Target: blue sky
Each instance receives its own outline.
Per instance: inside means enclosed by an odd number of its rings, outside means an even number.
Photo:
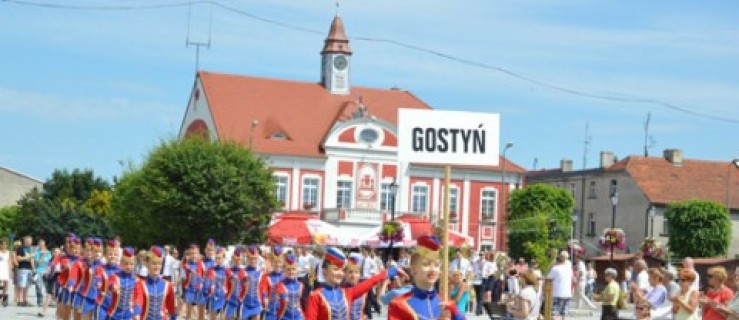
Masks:
[[[681,148],[687,158],[726,161],[739,157],[739,29],[739,3],[732,1],[613,1],[585,0],[539,1],[343,0],[340,11],[349,36],[391,39],[498,68],[547,84],[530,83],[504,72],[482,68],[422,52],[378,42],[353,40],[352,80],[355,85],[388,88],[396,86],[409,90],[435,108],[501,113],[501,145],[511,140],[516,145],[506,153],[511,160],[530,169],[538,158],[537,168],[556,168],[562,158],[574,159],[575,168],[582,168],[586,122],[591,138],[587,166],[597,165],[599,151],[613,151],[620,158],[643,153],[645,118],[651,112],[652,155],[661,155],[663,148]],[[58,9],[1,1],[0,6],[0,128],[0,165],[45,180],[55,168],[89,168],[108,179],[121,174],[124,163],[138,163],[162,139],[176,136],[194,79],[195,49],[185,47],[188,27],[188,6],[141,10]],[[219,0],[214,2],[246,13],[318,32],[305,32],[255,20],[242,13],[201,3],[192,6],[189,40],[203,42],[208,39],[209,14],[212,9],[211,49],[201,51],[200,66],[204,70],[297,80],[319,81],[320,51],[335,9],[332,0]],[[183,4],[186,0],[26,0],[31,3],[134,8],[154,4]],[[665,102],[721,121],[679,112],[660,104],[605,100],[567,93],[547,86],[555,86],[592,95]]]

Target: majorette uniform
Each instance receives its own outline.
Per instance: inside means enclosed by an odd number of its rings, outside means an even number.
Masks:
[[[220,313],[225,308],[226,302],[227,286],[231,286],[226,280],[231,277],[231,271],[223,266],[215,264],[206,273],[205,282],[207,303],[206,306],[210,312]],[[216,255],[225,255],[225,250],[220,247],[216,250]]]
[[[362,320],[366,319],[366,315],[364,314],[364,310],[367,299],[367,293],[365,293],[355,299],[351,304],[350,312],[350,316],[351,320]],[[352,269],[356,269],[359,273],[360,265],[358,258],[354,257],[348,257],[345,269],[347,270]],[[354,286],[354,284],[345,283],[343,286],[345,288],[350,288]]]
[[[104,277],[105,281],[101,291],[102,297],[98,314],[98,320],[107,320],[108,318],[107,312],[110,308],[110,295],[107,289],[109,288],[107,283],[110,278],[110,276],[119,272],[118,264],[114,261],[107,261],[103,269]],[[118,251],[120,244],[115,240],[109,240],[107,243],[107,249],[109,253],[112,250]]]
[[[71,307],[76,310],[81,311],[83,299],[81,292],[81,290],[87,289],[84,282],[89,265],[94,262],[85,258],[81,258],[72,265],[68,281],[67,286],[72,296],[71,301]],[[92,244],[92,238],[86,238],[86,250],[91,250]]]
[[[427,291],[414,286],[411,291],[392,300],[388,308],[388,320],[405,320],[409,319],[424,320],[439,319],[442,313],[442,309],[439,304],[443,301],[435,290]],[[422,236],[417,241],[417,245],[416,254],[438,258],[439,256],[440,242],[435,236]],[[458,311],[453,303],[450,303],[448,308],[451,313],[451,319],[456,320],[462,320],[466,318]]]
[[[134,316],[141,320],[177,320],[176,299],[174,287],[170,282],[163,279],[157,274],[150,273],[147,278],[138,280],[135,286],[133,295],[134,303]],[[164,251],[161,247],[153,246],[148,254],[148,259],[157,259],[162,260]]]
[[[182,282],[183,295],[183,299],[187,304],[196,305],[203,285],[203,279],[205,272],[205,268],[202,261],[188,261],[182,265],[185,276]],[[194,244],[190,246],[190,250],[196,250],[198,246]]]
[[[325,320],[347,320],[351,319],[350,312],[352,302],[370,290],[376,285],[389,277],[394,277],[397,273],[397,269],[391,268],[359,283],[355,286],[350,288],[344,288],[340,286],[327,283],[322,287],[315,290],[311,293],[307,301],[305,313],[306,319]],[[332,248],[328,248],[324,257],[324,261],[344,268],[346,261],[345,256],[338,249]]]
[[[301,298],[304,290],[304,286],[300,281],[295,278],[284,278],[281,282],[276,285],[276,290],[279,301],[277,313],[277,318],[281,320],[301,320],[305,319],[305,316],[301,306]],[[291,266],[297,267],[297,258],[293,255],[286,255],[284,259],[285,265],[286,267]]]
[[[206,306],[207,302],[207,290],[206,286],[201,286],[200,292],[197,294],[197,298],[196,303],[201,306]],[[203,265],[204,272],[208,270],[214,266],[216,261],[211,257],[205,256],[201,262]],[[209,239],[206,245],[206,254],[209,249],[215,250],[215,242],[213,239]]]
[[[57,297],[58,303],[62,305],[71,305],[71,301],[73,296],[73,293],[70,286],[68,286],[72,268],[80,258],[77,256],[71,254],[71,248],[80,246],[80,239],[73,234],[70,234],[69,239],[69,246],[70,252],[60,260],[60,265],[61,271],[57,281],[58,290]]]
[[[133,318],[134,304],[133,296],[135,285],[138,279],[133,273],[127,273],[120,270],[109,276],[106,282],[107,286],[107,292],[106,296],[107,304],[103,309],[108,320],[130,320]],[[134,261],[135,257],[135,252],[133,248],[127,247],[122,250],[122,254],[121,261],[127,260]]]
[[[267,285],[262,274],[264,273],[253,265],[249,265],[246,267],[246,271],[249,281],[247,291],[242,306],[242,319],[248,319],[251,317],[260,315],[263,309],[262,293],[266,290]],[[253,259],[259,256],[259,252],[256,246],[248,246],[246,250],[247,255]]]
[[[264,280],[267,285],[263,298],[267,301],[265,320],[278,320],[278,310],[280,302],[277,294],[276,287],[284,278],[283,270],[274,270],[268,274],[263,275],[266,279]],[[271,255],[271,261],[273,266],[282,263],[283,255],[282,247],[273,245]]]
[[[81,314],[85,315],[91,313],[98,314],[98,307],[102,301],[102,292],[101,290],[104,286],[107,279],[104,274],[104,267],[101,260],[93,259],[92,263],[86,269],[78,292],[81,299]],[[93,255],[100,251],[102,240],[98,238],[92,238],[92,245]]]
[[[239,318],[241,314],[241,307],[249,285],[248,278],[245,268],[240,264],[241,256],[241,249],[236,247],[232,257],[234,264],[230,269],[230,277],[226,280],[230,283],[227,287],[226,299],[225,316],[227,318]]]

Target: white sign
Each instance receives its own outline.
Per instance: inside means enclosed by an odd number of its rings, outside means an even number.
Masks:
[[[469,165],[484,165],[497,166],[499,161],[499,114],[417,109],[399,109],[398,126],[398,160],[403,162]]]

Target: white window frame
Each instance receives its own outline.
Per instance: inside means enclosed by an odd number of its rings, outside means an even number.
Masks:
[[[306,188],[306,180],[310,179],[314,179],[318,181],[316,188],[316,203],[313,204],[311,211],[319,211],[321,207],[321,192],[322,180],[320,176],[316,175],[309,174],[307,175],[303,175],[301,181],[301,200],[300,198],[301,204],[300,209],[304,208],[306,204],[305,200]]]
[[[461,214],[459,204],[459,190],[460,188],[455,185],[450,185],[450,208],[449,212],[455,212],[458,218]],[[444,198],[443,200],[445,189],[444,185],[441,188],[441,192],[439,196],[440,204],[440,211],[443,212]]]
[[[427,213],[429,209],[429,189],[430,189],[428,185],[424,183],[416,183],[411,186],[411,212],[416,213]],[[416,187],[423,188],[425,189],[425,193],[423,195],[424,199],[423,206],[423,210],[417,210],[421,208],[416,208],[416,202],[417,204],[416,198],[417,194],[416,191]],[[418,203],[420,206],[420,201]]]
[[[354,189],[353,191],[354,185],[352,180],[348,178],[341,178],[337,179],[336,186],[336,204],[337,208],[343,208],[347,209],[353,207]],[[346,206],[342,203],[340,195],[343,192],[348,192],[348,203]],[[340,187],[340,183],[348,183],[348,189]]]
[[[274,172],[273,175],[273,179],[277,179],[275,181],[276,188],[275,192],[275,196],[279,202],[280,201],[284,202],[282,208],[282,209],[289,208],[290,190],[290,178],[289,174],[280,172]],[[279,196],[280,184],[279,179],[285,178],[284,189],[284,199],[280,199]]]
[[[493,211],[492,214],[493,218],[492,222],[497,222],[498,205],[499,197],[499,193],[498,189],[490,187],[485,187],[480,190],[480,201],[479,214],[480,220],[483,220],[483,216],[485,215],[483,203],[487,200],[490,201],[483,195],[487,192],[494,192],[494,199],[493,197],[494,202],[492,207]]]
[[[390,205],[393,200],[393,194],[391,188],[392,180],[384,180],[381,182],[380,191],[379,208],[386,211],[390,211],[391,207]]]

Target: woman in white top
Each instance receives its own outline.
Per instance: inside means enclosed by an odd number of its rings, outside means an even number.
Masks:
[[[507,303],[506,307],[508,312],[513,316],[515,320],[537,320],[539,315],[540,302],[539,295],[536,288],[538,287],[539,278],[535,273],[530,270],[523,274],[524,287],[515,298]]]
[[[678,320],[698,320],[698,298],[699,294],[697,290],[693,289],[692,285],[695,280],[695,273],[689,270],[683,269],[678,275],[680,286],[680,292],[677,296],[670,299],[672,303],[673,319]]]
[[[0,299],[3,306],[7,306],[8,302],[8,297],[10,274],[11,265],[10,258],[10,253],[7,249],[7,244],[6,240],[0,240]]]

